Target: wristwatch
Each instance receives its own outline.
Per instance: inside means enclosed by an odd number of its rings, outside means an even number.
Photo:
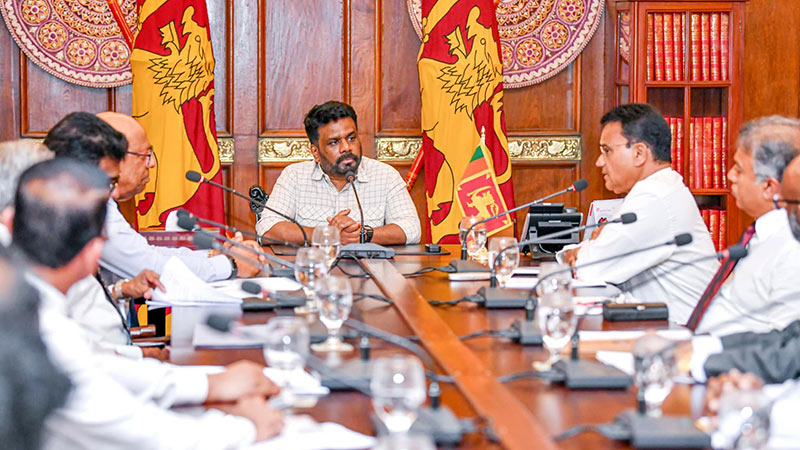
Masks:
[[[365,242],[371,242],[373,238],[374,232],[374,228],[368,225],[364,225],[365,237]]]
[[[231,265],[231,273],[229,277],[229,279],[233,279],[237,277],[238,273],[238,267],[237,263],[235,259],[227,255],[226,255]]]
[[[123,284],[129,282],[129,279],[121,279],[112,285],[107,288],[110,295],[112,299],[117,300],[123,297],[123,292],[122,288]]]

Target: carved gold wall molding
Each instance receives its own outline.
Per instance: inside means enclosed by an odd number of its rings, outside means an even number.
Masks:
[[[376,154],[378,159],[384,161],[413,161],[421,148],[422,142],[421,138],[387,137],[380,137],[376,139]]]
[[[310,143],[307,138],[303,138],[282,137],[280,138],[259,138],[258,145],[258,163],[306,161],[313,159],[310,150]]]
[[[218,138],[217,140],[219,151],[220,163],[225,164],[233,164],[234,162],[235,151],[234,148],[234,138]]]
[[[539,137],[515,137],[509,138],[509,152],[513,161],[579,161],[582,157],[580,136],[543,136]],[[379,160],[390,161],[412,161],[420,150],[422,142],[421,138],[411,137],[378,137],[376,141],[376,152]]]

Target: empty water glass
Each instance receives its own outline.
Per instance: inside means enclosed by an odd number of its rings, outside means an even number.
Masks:
[[[486,243],[487,235],[486,227],[484,223],[477,225],[467,234],[467,230],[473,225],[482,220],[478,217],[472,216],[467,216],[459,223],[459,238],[463,246],[466,242],[467,251],[471,259],[475,259],[484,247]]]
[[[320,344],[315,344],[310,348],[317,352],[348,352],[353,350],[353,346],[342,341],[339,332],[344,322],[348,318],[353,302],[352,290],[348,279],[338,276],[328,275],[319,280],[317,287],[317,294],[320,320],[326,327],[328,331],[328,337],[326,341]]]
[[[280,316],[270,319],[266,326],[264,348],[264,356],[268,366],[275,368],[283,373],[278,382],[282,389],[281,394],[288,405],[294,403],[292,394],[288,388],[288,380],[292,378],[292,373],[303,368],[309,353],[310,336],[308,328],[305,322],[302,318],[294,316]]]
[[[303,289],[308,300],[305,307],[297,308],[297,312],[305,314],[317,312],[316,301],[316,287],[319,279],[328,274],[328,267],[327,257],[321,249],[314,247],[299,248],[294,262],[295,266],[294,272],[296,280],[303,285]]]
[[[519,264],[520,258],[520,252],[518,247],[516,247],[517,241],[515,237],[494,237],[490,239],[488,249],[488,262],[490,266],[494,268],[495,274],[499,287],[504,287],[513,274]],[[502,250],[508,248],[499,258],[498,255]]]
[[[553,263],[543,263],[540,267],[539,279],[542,280],[537,287],[538,303],[536,310],[536,319],[543,337],[543,343],[550,355],[544,363],[535,363],[534,367],[539,370],[548,370],[561,359],[561,351],[570,341],[576,330],[577,324],[577,316],[575,315],[571,284],[571,272],[563,270],[569,267],[563,264]]]
[[[341,245],[340,233],[337,227],[329,225],[322,225],[315,227],[312,236],[312,246],[315,247],[320,248],[326,256],[328,268],[331,268],[338,256]]]
[[[426,396],[425,374],[420,360],[413,356],[396,355],[375,359],[372,363],[372,377],[370,385],[373,406],[378,417],[384,424],[390,433],[406,433],[410,429],[417,417],[417,410],[424,403]]]
[[[647,414],[654,417],[658,417],[662,415],[661,406],[671,391],[677,371],[675,348],[671,341],[653,333],[649,333],[635,341],[633,352],[635,369],[635,375],[634,379],[639,391],[637,395],[645,404]]]

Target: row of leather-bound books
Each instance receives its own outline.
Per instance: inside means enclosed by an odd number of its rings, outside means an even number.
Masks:
[[[672,144],[671,151],[672,167],[683,176],[685,172],[684,160],[688,157],[688,169],[687,186],[692,189],[727,189],[726,167],[728,163],[727,158],[727,134],[728,122],[726,117],[690,117],[688,141],[688,152],[685,148],[688,140],[684,138],[685,129],[683,118],[677,117],[666,117],[672,133]]]
[[[723,250],[727,245],[726,239],[727,233],[727,211],[720,208],[701,208],[700,211],[703,219],[709,231],[711,238],[716,250],[719,251]]]
[[[729,81],[730,37],[730,17],[728,12],[717,12],[689,13],[689,26],[690,40],[686,40],[686,13],[665,13],[648,13],[647,18],[647,48],[646,69],[647,81],[683,81],[687,79],[694,81]],[[689,57],[689,67],[685,65],[687,53]]]

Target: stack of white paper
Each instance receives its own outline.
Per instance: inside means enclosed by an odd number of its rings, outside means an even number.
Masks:
[[[221,304],[240,304],[243,300],[218,291],[197,276],[182,262],[176,257],[171,257],[165,265],[160,277],[160,282],[164,285],[166,292],[153,288],[153,295],[148,304],[156,307],[163,306],[179,306]]]
[[[283,277],[260,277],[256,278],[250,278],[246,280],[260,285],[262,289],[269,292],[286,291],[294,291],[302,288],[301,284],[291,279]],[[211,283],[211,286],[217,289],[218,291],[240,299],[257,296],[251,293],[244,291],[241,287],[243,281],[240,279],[224,280]]]
[[[308,416],[290,416],[285,419],[284,428],[279,436],[254,445],[250,447],[255,450],[282,450],[286,449],[301,450],[321,450],[325,449],[336,450],[361,449],[374,447],[377,442],[375,438],[356,432],[336,423],[318,423]]]

